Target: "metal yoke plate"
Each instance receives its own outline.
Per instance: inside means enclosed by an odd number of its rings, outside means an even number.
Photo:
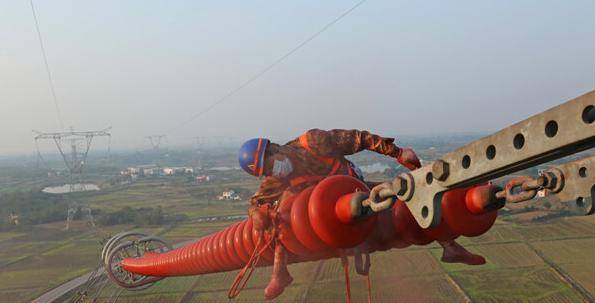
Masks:
[[[441,159],[448,163],[449,176],[441,181],[434,179],[432,172],[432,164],[426,165],[421,168],[409,173],[413,178],[413,192],[410,199],[403,199],[412,193],[399,194],[400,199],[405,200],[406,204],[420,226],[424,228],[437,226],[440,222],[440,207],[441,193],[449,189],[477,184],[527,168],[585,150],[595,146],[595,124],[592,120],[594,115],[595,91],[592,91],[499,131],[446,154]]]
[[[561,165],[555,167],[561,171],[564,176],[564,185],[559,193],[550,192],[549,194],[555,195],[559,198],[560,202],[566,204],[568,209],[574,214],[581,215],[590,215],[594,213],[593,202],[593,194],[595,194],[595,155],[589,157]]]

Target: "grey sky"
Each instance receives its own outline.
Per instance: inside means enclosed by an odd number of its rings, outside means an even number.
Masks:
[[[168,134],[168,142],[177,144],[192,143],[192,137],[217,135],[239,137],[267,136],[275,138],[292,137],[309,128],[364,128],[389,136],[404,134],[487,131],[495,130],[595,88],[595,1],[378,1],[370,0],[260,79],[202,117]],[[201,110],[255,74],[354,4],[356,1],[51,1],[36,0],[35,4],[65,124],[79,130],[98,129],[113,125],[113,146],[147,148],[144,135],[163,133]],[[34,151],[31,129],[51,131],[59,129],[28,0],[0,1],[0,155]]]

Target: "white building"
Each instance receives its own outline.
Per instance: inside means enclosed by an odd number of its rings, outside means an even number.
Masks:
[[[10,213],[9,216],[9,222],[14,225],[19,225],[19,215],[15,215],[17,214]]]
[[[238,201],[242,199],[241,198],[234,190],[230,190],[228,191],[224,191],[221,195],[216,198],[219,200],[234,200]]]
[[[211,176],[205,175],[200,175],[202,176],[197,176],[195,179],[197,183],[209,182],[211,178],[209,177]]]
[[[158,175],[159,171],[157,168],[144,168],[142,171],[144,176],[151,176]]]
[[[171,176],[177,174],[192,174],[194,173],[194,169],[191,167],[168,167],[163,169],[163,174],[169,176]]]
[[[175,174],[175,170],[172,168],[164,168],[163,170],[163,174],[167,176],[171,176]]]

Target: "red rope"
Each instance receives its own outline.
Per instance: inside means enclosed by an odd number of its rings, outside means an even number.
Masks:
[[[366,252],[365,255],[366,259],[365,260],[364,267],[362,271],[366,277],[367,290],[368,294],[368,303],[372,303],[372,297],[371,280],[369,272],[370,270],[371,265],[370,260],[370,256],[368,252]]]
[[[351,294],[350,285],[349,270],[349,266],[347,256],[343,253],[341,253],[341,260],[344,271],[345,276],[346,290],[346,301],[347,303],[351,303]]]
[[[368,299],[368,303],[372,303],[372,298],[371,279],[369,274],[367,274],[366,277],[367,283]]]
[[[372,303],[372,294],[371,279],[369,273],[371,265],[369,252],[367,250],[362,253],[361,249],[356,249],[354,256],[356,271],[357,273],[366,277],[367,290],[368,294],[368,303]],[[365,261],[363,261],[363,255],[365,255]]]
[[[264,236],[262,232],[258,234],[259,236],[258,240],[249,260],[242,270],[237,274],[229,290],[228,294],[228,298],[232,299],[238,296],[245,286],[250,278],[256,267],[260,259],[260,257],[271,244],[274,238],[273,237],[259,250],[260,243],[261,243]]]

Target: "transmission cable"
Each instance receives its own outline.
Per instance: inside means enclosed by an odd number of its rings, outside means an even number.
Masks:
[[[188,119],[173,127],[166,132],[170,133],[178,128],[182,127],[200,117],[239,92],[241,90],[249,85],[284,61],[293,54],[323,33],[332,26],[348,15],[368,0],[361,0],[335,18],[313,34],[293,48],[247,80],[205,108],[201,111],[193,115]]]
[[[57,97],[55,91],[54,83],[53,79],[48,62],[46,53],[41,33],[37,16],[34,5],[33,0],[30,0],[30,4],[34,20],[38,38],[45,65],[46,70],[49,82],[50,88],[58,119],[60,124],[60,128],[63,129],[64,125]]]

